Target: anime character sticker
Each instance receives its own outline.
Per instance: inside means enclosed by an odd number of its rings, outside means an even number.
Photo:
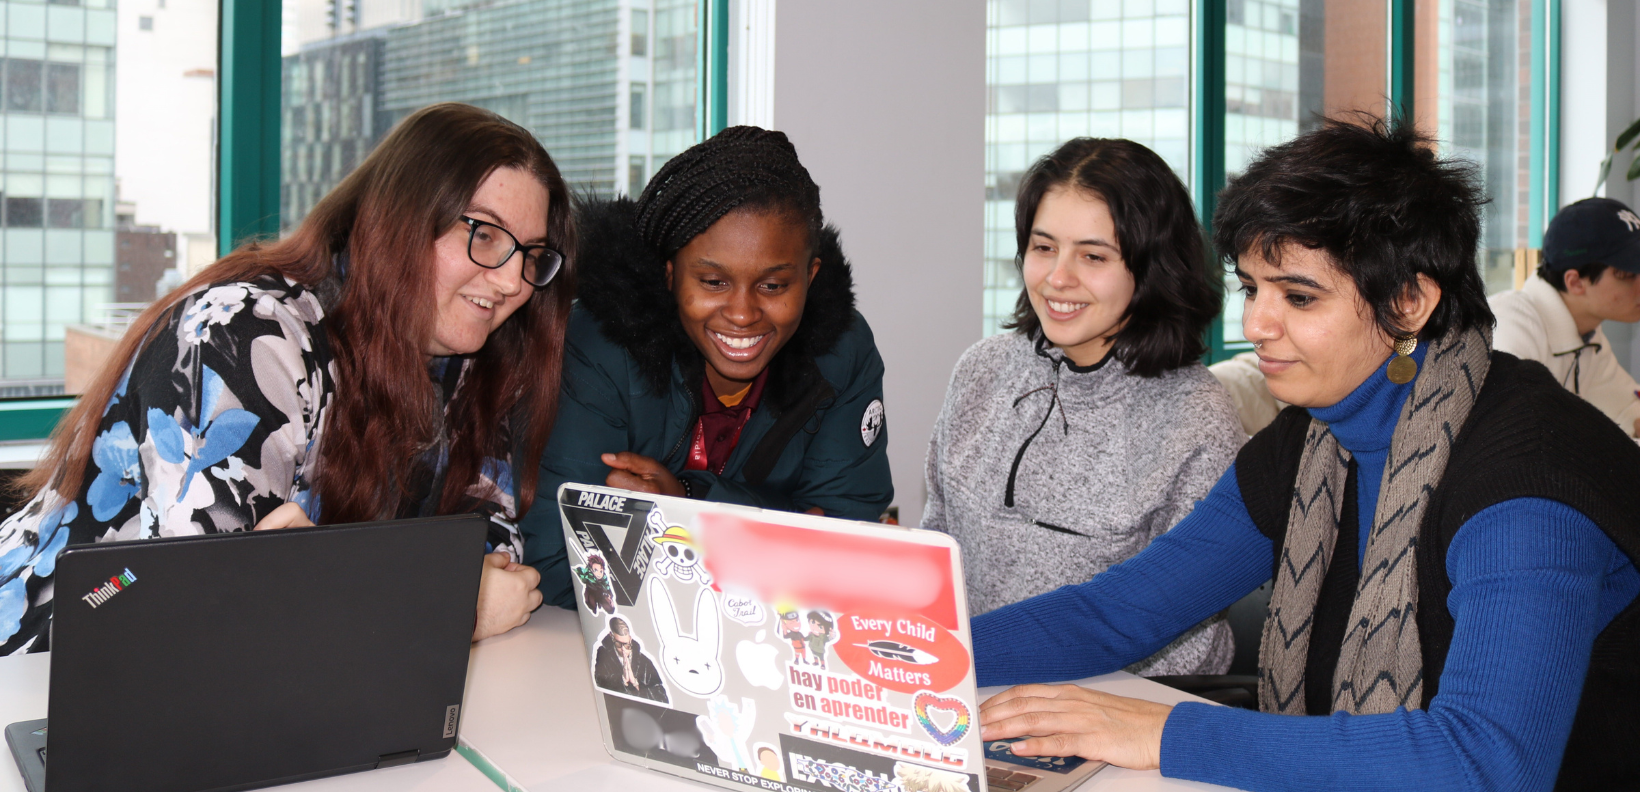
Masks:
[[[653,661],[645,654],[625,619],[613,615],[608,621],[608,628],[595,653],[593,673],[595,684],[605,690],[663,703],[670,702],[664,683]]]
[[[807,664],[807,636],[803,628],[799,612],[794,608],[782,606],[778,612],[779,619],[778,632],[780,637],[790,642],[794,652],[793,663],[798,664]]]
[[[608,576],[608,565],[599,553],[592,553],[587,556],[585,565],[574,568],[574,572],[583,585],[583,600],[589,610],[594,614],[604,611],[613,614],[615,610],[615,600]]]
[[[831,615],[823,610],[813,610],[808,613],[808,635],[806,640],[810,656],[810,662],[818,666],[822,669],[826,669],[826,650],[827,644],[835,640],[835,624]]]
[[[681,582],[698,582],[703,585],[710,585],[713,579],[701,564],[701,555],[687,530],[683,526],[673,525],[666,527],[651,539],[659,549],[654,567],[658,575],[671,577]],[[660,512],[658,508],[651,512],[652,522]]]

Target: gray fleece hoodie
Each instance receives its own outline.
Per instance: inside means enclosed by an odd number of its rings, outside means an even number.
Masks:
[[[1137,553],[1189,513],[1228,468],[1245,439],[1229,395],[1203,365],[1192,364],[1151,379],[1133,375],[1113,357],[1091,368],[1077,368],[1057,350],[1013,332],[989,337],[972,346],[957,363],[925,460],[927,497],[922,527],[951,533],[962,547],[971,614],[978,615],[1066,585],[1079,584]],[[1222,614],[1196,626],[1153,656],[1128,668],[1144,675],[1225,673],[1235,648]],[[1010,474],[1017,459],[1009,505]]]

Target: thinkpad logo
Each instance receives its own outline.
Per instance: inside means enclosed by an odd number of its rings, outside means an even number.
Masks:
[[[112,577],[108,581],[82,597],[92,608],[96,608],[137,580],[136,576],[127,567],[122,574]]]

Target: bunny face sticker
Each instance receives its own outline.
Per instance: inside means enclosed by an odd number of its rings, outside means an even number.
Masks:
[[[721,689],[724,679],[720,657],[720,630],[718,606],[712,589],[701,587],[696,597],[693,618],[693,633],[688,636],[682,636],[678,614],[665,584],[657,578],[648,589],[650,609],[661,644],[662,668],[678,688],[691,695],[702,698],[710,697]]]

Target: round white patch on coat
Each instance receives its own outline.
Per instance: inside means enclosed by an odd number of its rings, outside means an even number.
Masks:
[[[881,433],[884,424],[885,412],[881,399],[873,399],[864,410],[862,417],[860,430],[863,443],[868,447],[872,446]]]

